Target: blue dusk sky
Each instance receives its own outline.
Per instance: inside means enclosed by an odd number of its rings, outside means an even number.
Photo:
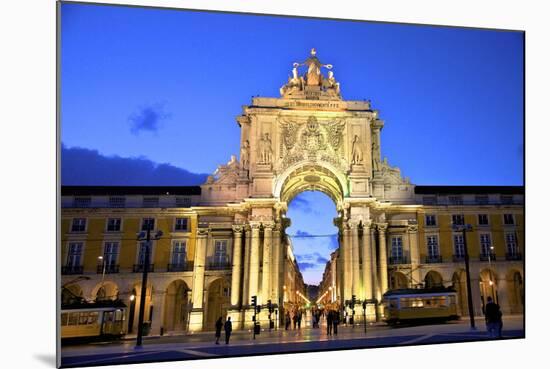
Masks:
[[[523,185],[523,33],[519,32],[233,14],[63,3],[61,7],[61,156],[62,185],[196,185],[239,150],[240,131],[235,119],[254,95],[279,97],[279,89],[291,72],[292,62],[305,60],[314,46],[322,63],[334,64],[334,75],[340,83],[344,100],[369,100],[385,122],[382,134],[382,154],[416,185]],[[290,205],[288,215],[294,222],[288,234],[298,235],[335,234],[332,218],[336,215],[334,204],[324,194],[307,192],[298,196]],[[334,237],[294,237],[292,242],[307,283],[318,283],[326,261],[337,246]]]

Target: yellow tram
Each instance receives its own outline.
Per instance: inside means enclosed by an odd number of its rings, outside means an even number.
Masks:
[[[125,329],[124,325],[125,319],[125,311],[126,305],[119,300],[111,301],[110,300],[91,303],[79,303],[62,306],[61,313],[61,336],[62,340],[80,339],[121,338],[125,333]]]
[[[404,289],[390,290],[383,295],[384,320],[391,325],[403,323],[407,323],[454,320],[459,318],[457,302],[457,294],[454,289],[440,287],[442,288]]]

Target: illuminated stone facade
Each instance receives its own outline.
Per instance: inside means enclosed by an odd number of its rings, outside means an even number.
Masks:
[[[255,97],[237,119],[241,132],[239,158],[233,156],[199,187],[147,188],[62,188],[61,262],[65,289],[94,300],[99,292],[110,298],[118,296],[131,304],[136,313],[140,279],[140,246],[136,238],[147,218],[154,218],[154,230],[163,230],[164,236],[153,243],[151,285],[148,289],[146,319],[151,321],[153,334],[191,330],[212,330],[217,316],[229,314],[238,329],[252,325],[251,296],[257,296],[260,304],[265,305],[269,300],[278,307],[278,319],[283,311],[301,303],[300,294],[305,295],[303,281],[292,253],[291,243],[284,233],[291,221],[285,216],[288,203],[298,194],[307,190],[321,191],[333,199],[339,214],[335,221],[339,228],[339,248],[331,257],[320,288],[324,301],[342,305],[353,296],[369,301],[369,319],[379,318],[381,296],[387,289],[422,284],[453,284],[464,294],[460,244],[451,227],[452,220],[474,224],[474,232],[467,234],[477,297],[492,294],[498,298],[506,312],[523,312],[523,188],[503,187],[437,187],[415,186],[382,156],[380,134],[384,124],[369,101],[344,101],[331,64],[322,64],[313,51],[305,63],[295,63],[288,81],[280,90],[281,98]],[[116,269],[102,277],[96,259],[112,246],[109,242],[117,243]],[[108,231],[110,219],[121,219],[119,231]],[[481,312],[481,299],[473,298],[477,313]],[[259,317],[263,325],[268,320],[265,308]],[[84,219],[84,227],[79,227],[75,219]],[[483,214],[488,218],[487,224],[480,220]],[[308,70],[300,75],[299,67]],[[494,251],[494,258],[485,257]],[[322,69],[330,70],[326,77]]]

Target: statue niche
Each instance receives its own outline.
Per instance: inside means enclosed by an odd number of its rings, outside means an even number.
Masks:
[[[259,157],[260,159],[259,164],[271,164],[272,162],[272,143],[270,138],[269,133],[265,133],[263,137],[261,138],[259,146]]]

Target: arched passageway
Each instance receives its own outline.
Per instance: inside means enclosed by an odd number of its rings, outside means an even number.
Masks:
[[[185,282],[181,280],[175,280],[169,284],[166,290],[164,309],[165,307],[163,327],[165,332],[178,331],[184,331],[188,330],[188,325],[190,309],[190,290]]]
[[[466,275],[465,271],[461,269],[454,272],[452,279],[452,285],[453,289],[457,292],[457,302],[460,315],[468,315],[468,303],[467,296],[466,279]]]
[[[212,282],[208,288],[207,313],[205,323],[205,330],[214,330],[216,320],[221,316],[224,321],[227,315],[227,311],[230,306],[230,283],[224,278],[219,278]]]
[[[426,275],[424,279],[425,287],[427,288],[442,287],[443,285],[443,279],[440,273],[439,273],[435,271],[429,271]]]
[[[401,289],[408,288],[409,286],[408,278],[401,272],[392,272],[390,276],[390,281],[389,285],[390,289]]]

